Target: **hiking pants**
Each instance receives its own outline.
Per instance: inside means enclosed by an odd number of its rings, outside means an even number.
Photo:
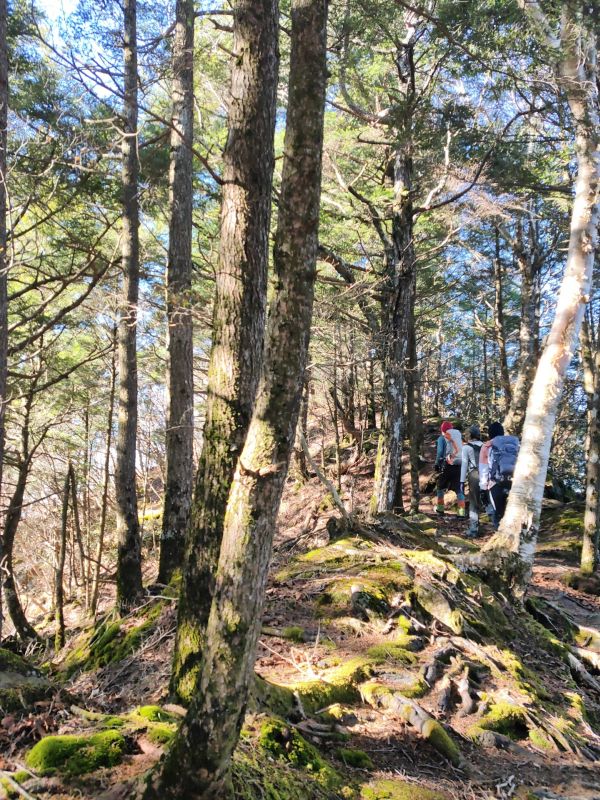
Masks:
[[[481,493],[479,485],[479,474],[478,469],[472,469],[468,475],[469,499],[469,533],[477,535],[479,528],[479,515],[484,510],[481,498]]]
[[[489,491],[490,500],[494,509],[493,520],[494,528],[497,530],[504,515],[510,490],[512,486],[512,481],[503,481],[493,485]]]
[[[461,464],[452,464],[445,463],[441,472],[439,473],[437,481],[437,512],[443,512],[444,508],[444,497],[445,491],[451,490],[455,492],[457,497],[459,512],[462,507],[464,516],[465,499],[464,496],[460,491],[460,480]]]

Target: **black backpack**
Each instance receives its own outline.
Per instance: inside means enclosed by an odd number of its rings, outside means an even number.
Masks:
[[[483,444],[479,444],[469,443],[474,452],[475,460],[475,465],[474,469],[478,469],[479,467],[480,452]]]

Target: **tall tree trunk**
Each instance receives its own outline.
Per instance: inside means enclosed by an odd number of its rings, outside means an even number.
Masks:
[[[192,187],[194,8],[194,0],[177,0],[175,34],[173,48],[173,105],[171,142],[169,251],[167,277],[168,367],[168,417],[166,439],[166,479],[158,581],[166,584],[182,564],[185,540],[192,498],[193,478],[193,339],[190,292],[192,276],[191,248],[192,244]]]
[[[588,321],[584,317],[581,338],[587,405],[586,468],[586,495],[582,546],[580,568],[582,573],[591,574],[597,569],[599,556],[600,528],[599,504],[600,462],[600,344],[596,336],[595,351],[592,346]]]
[[[326,0],[293,0],[289,92],[278,224],[274,252],[276,291],[270,310],[265,343],[265,361],[258,390],[256,406],[228,500],[216,590],[208,627],[207,650],[199,690],[164,762],[160,775],[144,794],[147,798],[205,800],[231,796],[228,784],[229,763],[243,722],[261,625],[263,599],[276,519],[294,440],[310,334],[317,253],[322,140],[326,78]]]
[[[423,428],[421,414],[421,402],[417,355],[414,304],[413,296],[409,321],[408,340],[407,397],[407,413],[409,440],[411,486],[411,494],[410,507],[412,513],[419,513],[420,487],[419,480],[422,432]],[[416,285],[413,291],[416,295]]]
[[[124,134],[122,142],[122,180],[123,202],[122,239],[122,265],[123,281],[119,325],[119,410],[115,483],[117,507],[118,556],[117,567],[117,604],[124,613],[142,596],[141,543],[138,515],[136,478],[137,408],[137,314],[139,287],[139,224],[137,136],[138,132],[137,69],[137,0],[124,0]]]
[[[310,370],[307,368],[304,381],[301,406],[296,435],[296,443],[294,453],[295,462],[300,476],[303,480],[308,480],[309,476],[306,453],[302,445],[302,436],[307,439],[308,429],[308,416],[310,396]]]
[[[56,622],[55,641],[55,650],[59,650],[64,646],[65,642],[64,599],[64,591],[63,584],[66,555],[70,485],[71,462],[69,462],[68,469],[64,480],[62,504],[61,525],[55,569],[55,590],[54,594],[55,602],[55,618]]]
[[[505,515],[498,534],[487,544],[486,549],[498,548],[519,553],[524,566],[520,579],[522,585],[526,585],[529,579],[536,549],[542,500],[554,425],[566,371],[573,355],[590,287],[598,234],[600,207],[598,192],[600,177],[600,128],[596,55],[596,34],[590,21],[585,15],[579,16],[575,7],[567,3],[562,10],[560,38],[548,33],[553,29],[535,0],[519,0],[557,59],[557,79],[568,100],[575,126],[575,147],[578,165],[566,267],[558,298],[554,320],[536,372],[527,408],[521,448]]]
[[[77,542],[77,549],[79,556],[79,560],[81,579],[81,584],[84,588],[84,598],[86,610],[89,606],[89,584],[86,580],[86,557],[83,539],[77,492],[77,484],[75,471],[71,462],[69,465],[69,479],[71,491],[72,507],[74,543]]]
[[[405,428],[404,407],[406,388],[406,371],[408,352],[408,330],[411,305],[414,301],[413,285],[415,264],[413,233],[412,202],[411,198],[413,165],[409,155],[399,150],[396,155],[394,163],[394,190],[396,199],[392,230],[391,248],[386,255],[386,274],[383,291],[385,298],[382,307],[382,328],[384,379],[383,392],[383,416],[378,448],[371,510],[373,514],[396,510],[403,510],[402,485],[402,450]]]
[[[503,266],[501,258],[500,239],[499,231],[495,227],[495,257],[493,261],[493,275],[495,292],[494,315],[494,330],[499,357],[500,377],[503,395],[503,403],[504,413],[507,414],[511,404],[512,392],[507,359],[503,293]]]
[[[8,613],[18,636],[24,641],[31,639],[39,639],[39,635],[27,620],[17,590],[14,574],[13,558],[15,538],[21,518],[24,496],[31,463],[32,454],[30,446],[30,422],[35,380],[25,401],[23,426],[21,431],[22,449],[18,469],[16,485],[9,502],[5,517],[1,544],[2,558],[2,584]]]
[[[367,395],[366,399],[367,409],[366,415],[367,419],[367,427],[371,430],[376,430],[377,426],[376,407],[375,377],[374,374],[374,361],[372,357],[370,357],[366,366],[367,376]]]
[[[534,258],[531,249],[527,247],[522,222],[519,220],[515,244],[515,249],[521,280],[521,313],[519,331],[520,350],[517,366],[517,374],[512,395],[510,407],[504,419],[504,429],[510,434],[520,436],[522,431],[529,396],[537,362],[537,303],[536,278],[540,266]]]
[[[4,451],[5,445],[5,425],[7,400],[8,312],[8,295],[7,291],[8,277],[7,228],[7,191],[6,186],[7,164],[7,131],[8,97],[7,6],[7,0],[0,0],[0,505],[2,500]],[[2,638],[2,592],[0,592],[0,641]],[[0,570],[4,559],[1,535],[0,537]]]
[[[100,522],[93,581],[91,596],[91,613],[95,615],[98,602],[100,578],[108,509],[108,502],[110,478],[110,462],[112,442],[112,435],[117,374],[116,365],[117,326],[113,330],[113,345],[111,363],[111,374],[106,432],[106,449],[104,461]]]
[[[244,443],[254,403],[262,358],[265,315],[272,178],[274,162],[274,134],[278,69],[278,9],[276,0],[237,0],[234,9],[234,36],[228,137],[224,153],[220,251],[213,316],[213,335],[208,376],[206,419],[202,452],[196,479],[184,563],[171,689],[180,700],[189,700],[193,693],[204,647],[205,630],[210,610],[223,529],[223,520],[236,462]]]

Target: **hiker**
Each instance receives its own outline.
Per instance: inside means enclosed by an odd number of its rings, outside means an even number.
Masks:
[[[468,429],[469,441],[463,445],[460,484],[460,492],[464,496],[465,483],[468,483],[469,495],[469,526],[466,536],[470,538],[476,538],[479,534],[479,515],[484,509],[480,489],[479,464],[480,452],[483,446],[479,425],[473,425]]]
[[[458,504],[458,515],[465,517],[465,503],[464,494],[461,493],[460,480],[462,457],[462,437],[460,431],[454,428],[452,423],[445,421],[440,428],[441,434],[438,438],[435,465],[435,469],[438,473],[437,486],[437,495],[436,514],[444,515],[444,494],[448,489],[456,492]]]
[[[488,490],[491,505],[493,509],[492,519],[495,531],[497,530],[506,510],[507,501],[512,485],[512,480],[520,445],[519,440],[516,436],[505,435],[503,425],[496,421],[488,427],[488,441],[481,447],[479,464],[480,482],[481,490]]]

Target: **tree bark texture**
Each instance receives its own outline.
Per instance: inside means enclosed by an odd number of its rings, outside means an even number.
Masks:
[[[57,555],[55,569],[55,619],[56,623],[55,640],[55,650],[58,651],[64,646],[65,642],[64,599],[64,591],[63,582],[66,553],[70,486],[71,468],[70,462],[64,479],[61,520],[60,537],[58,542]]]
[[[40,638],[28,621],[18,595],[14,573],[13,556],[15,538],[21,518],[24,497],[33,454],[33,450],[30,446],[30,421],[35,381],[25,402],[23,426],[21,432],[22,448],[18,468],[16,484],[5,515],[1,545],[2,557],[2,584],[7,610],[17,634],[23,641]]]
[[[385,256],[381,329],[383,376],[383,411],[376,463],[373,494],[370,505],[371,514],[403,509],[402,486],[402,450],[405,428],[406,371],[409,353],[408,336],[411,316],[415,298],[415,257],[413,231],[413,163],[411,149],[413,104],[415,99],[415,76],[414,49],[417,38],[417,30],[412,13],[406,11],[407,36],[397,47],[395,60],[397,67],[399,88],[403,101],[393,118],[400,121],[392,135],[399,141],[391,168],[394,198],[391,237],[384,236]]]
[[[8,103],[7,9],[7,0],[0,0],[0,499],[2,495],[6,406],[7,402],[8,308],[8,296],[7,292],[9,260],[7,250],[7,191],[6,184],[7,162],[7,125]]]
[[[103,469],[103,481],[100,522],[91,598],[91,607],[92,615],[95,615],[98,602],[100,578],[108,509],[108,500],[110,477],[110,463],[113,429],[113,423],[117,373],[116,366],[116,357],[117,331],[116,326],[113,330],[113,345],[111,363],[111,373],[108,410],[106,429],[106,448]]]
[[[385,275],[383,291],[385,299],[382,305],[383,397],[383,415],[377,455],[373,497],[371,501],[371,512],[375,514],[402,508],[401,469],[402,448],[405,428],[404,407],[406,388],[406,370],[408,355],[408,337],[409,319],[414,301],[414,282],[415,258],[413,236],[413,220],[411,195],[413,166],[411,156],[399,151],[395,157],[394,172],[395,212],[393,216],[390,248],[386,254]]]
[[[499,359],[500,375],[503,397],[502,403],[505,415],[507,414],[511,404],[512,394],[506,347],[506,334],[504,314],[503,285],[503,266],[501,256],[499,229],[495,228],[495,257],[493,261],[494,297],[494,330]]]
[[[506,512],[498,533],[484,549],[500,548],[519,553],[524,564],[523,581],[528,581],[535,554],[544,486],[554,425],[566,371],[574,352],[590,288],[595,253],[598,241],[600,158],[600,132],[595,33],[569,4],[562,11],[562,29],[560,41],[552,39],[550,43],[556,52],[558,81],[568,100],[574,122],[577,170],[566,267],[557,302],[554,320],[536,372],[527,408],[522,441]],[[534,24],[538,25],[541,12],[537,3],[522,4],[533,16]],[[543,30],[548,31],[547,20]]]
[[[514,382],[510,406],[504,420],[505,431],[512,435],[521,436],[530,391],[538,358],[538,314],[539,294],[537,290],[537,278],[541,265],[526,242],[526,235],[521,222],[519,222],[514,247],[521,279],[521,313],[519,329],[519,355],[517,365],[517,376]],[[530,219],[529,225],[533,224]]]
[[[192,498],[193,481],[193,334],[190,297],[192,276],[191,249],[192,245],[193,101],[194,0],[177,0],[173,55],[173,100],[170,177],[170,221],[166,297],[167,305],[168,375],[167,380],[168,406],[166,440],[166,477],[158,581],[167,584],[176,570],[181,567]]]
[[[409,443],[411,487],[410,509],[412,513],[418,513],[420,500],[420,486],[419,482],[421,449],[423,426],[421,410],[421,397],[416,342],[414,299],[410,309],[408,337],[407,399],[406,397]],[[413,272],[413,279],[416,283],[416,272]],[[416,297],[416,284],[413,296]]]
[[[7,0],[0,0],[0,502],[2,497],[5,438],[5,425],[7,398],[8,350],[8,266],[7,241],[7,194],[6,185],[7,163],[7,126],[8,104],[8,64],[7,41]],[[2,592],[0,592],[0,640],[2,637]],[[0,569],[4,560],[2,538],[0,535]]]
[[[136,0],[124,0],[124,96],[122,154],[122,180],[123,202],[122,231],[122,294],[119,320],[118,343],[119,378],[119,401],[117,451],[115,475],[118,545],[117,580],[117,603],[121,611],[126,612],[142,595],[141,542],[139,527],[136,481],[137,403],[137,314],[139,287],[139,220],[137,135],[138,131],[137,68],[137,27]]]
[[[232,64],[229,132],[224,154],[220,249],[213,314],[213,334],[208,375],[206,417],[203,446],[196,479],[185,552],[171,690],[181,701],[189,701],[193,693],[204,646],[205,632],[211,605],[227,500],[236,463],[244,443],[255,399],[262,358],[265,316],[272,178],[274,163],[274,135],[278,70],[278,8],[276,0],[238,0],[234,7],[234,60]]]
[[[269,313],[265,345],[265,356],[255,408],[245,444],[239,460],[227,506],[216,589],[207,632],[207,650],[197,694],[165,760],[158,782],[149,785],[146,798],[205,800],[227,796],[229,762],[243,722],[260,629],[265,586],[277,514],[293,445],[300,403],[310,334],[316,265],[326,72],[326,0],[294,0],[292,7],[292,34],[288,106],[278,223],[274,251],[275,293]]]
[[[600,405],[600,349],[597,337],[593,351],[588,321],[584,318],[581,338],[584,372],[584,382],[587,398],[586,474],[586,487],[584,521],[580,568],[582,573],[591,574],[597,569],[598,563],[600,535],[599,502],[600,460],[600,427],[599,423]]]

